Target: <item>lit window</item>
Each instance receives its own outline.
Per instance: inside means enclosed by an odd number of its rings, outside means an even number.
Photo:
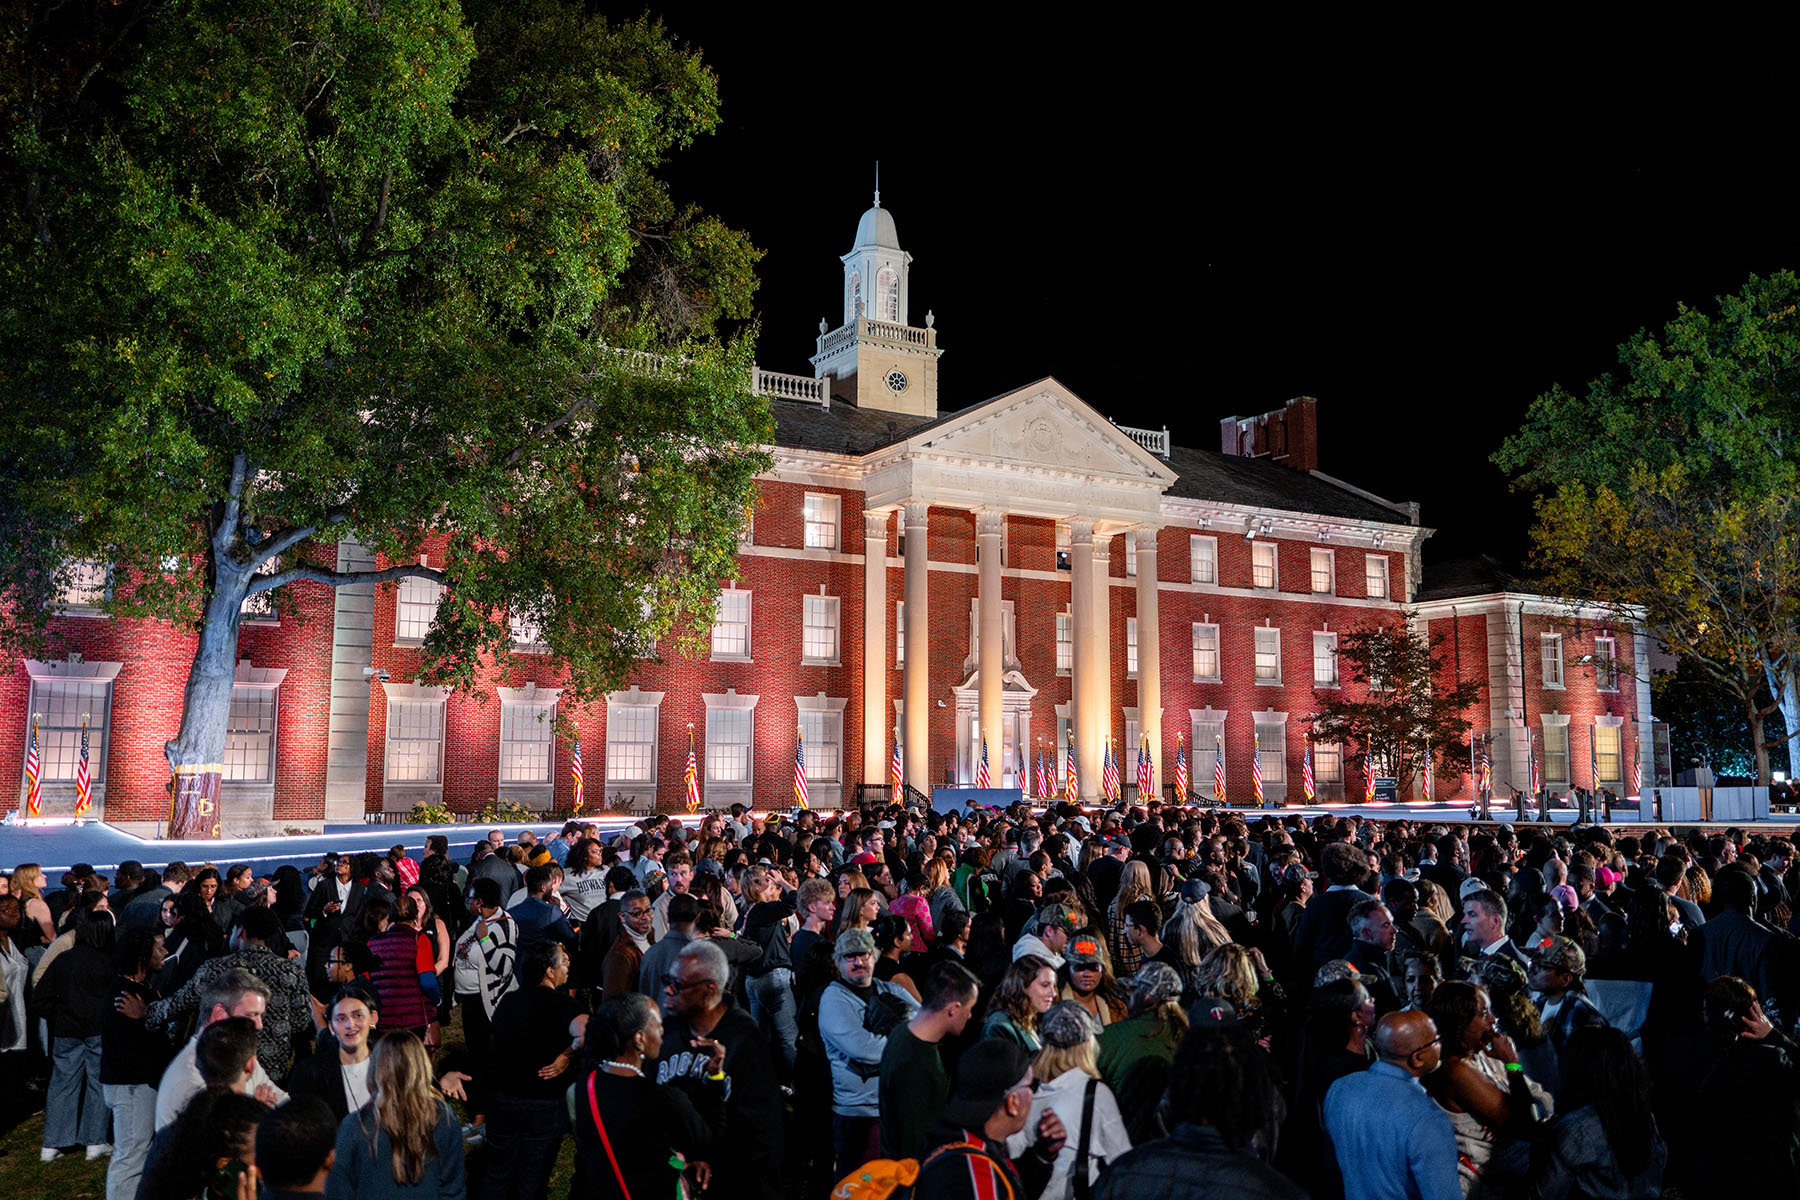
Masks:
[[[222,779],[231,782],[266,783],[274,779],[278,693],[277,688],[236,686],[233,690],[230,704]]]
[[[500,783],[546,784],[552,781],[555,703],[503,703],[501,716]]]
[[[895,604],[896,613],[895,624],[896,634],[895,641],[896,653],[895,662],[896,666],[904,666],[906,652],[904,602],[900,601]]]
[[[1334,743],[1313,743],[1313,755],[1315,783],[1319,792],[1323,795],[1326,785],[1332,785],[1336,788],[1341,788],[1343,781],[1343,762],[1341,745]]]
[[[400,581],[396,606],[395,642],[405,644],[421,644],[433,624],[444,589],[439,583],[425,578],[409,577]]]
[[[67,562],[58,574],[58,605],[65,608],[82,609],[94,609],[102,605],[110,598],[112,587],[112,573],[109,565],[97,560],[80,559]]]
[[[1066,674],[1072,672],[1073,656],[1073,622],[1071,613],[1057,613],[1055,617],[1056,657],[1056,668],[1059,674]]]
[[[899,275],[890,267],[883,267],[876,275],[877,301],[876,312],[879,320],[898,324],[901,320],[899,286]]]
[[[1550,688],[1562,688],[1564,684],[1564,665],[1561,634],[1542,634],[1540,639],[1543,674],[1543,686]]]
[[[1340,685],[1337,649],[1337,634],[1332,632],[1314,632],[1313,637],[1313,671],[1315,686],[1335,687]]]
[[[751,591],[729,588],[719,594],[711,636],[711,654],[714,659],[749,660],[750,653]]]
[[[1614,724],[1596,723],[1593,733],[1598,786],[1621,786],[1623,781],[1621,766],[1621,726]]]
[[[1555,721],[1546,718],[1543,727],[1544,767],[1544,777],[1547,784],[1567,784],[1570,779],[1569,731],[1566,719]]]
[[[714,707],[709,705],[706,714],[705,745],[705,777],[708,784],[748,784],[751,780],[753,709]]]
[[[1274,589],[1277,585],[1277,546],[1272,542],[1258,540],[1252,543],[1252,586],[1259,589]]]
[[[510,636],[514,649],[521,652],[542,653],[547,649],[540,620],[535,616],[515,608],[509,615]]]
[[[1135,536],[1128,534],[1124,536],[1125,550],[1125,572],[1127,577],[1135,577],[1137,570],[1137,545]]]
[[[861,280],[860,273],[854,267],[847,272],[846,283],[846,324],[857,315],[856,310],[861,298]]]
[[[445,701],[441,699],[389,699],[387,714],[386,780],[398,783],[439,783],[441,775]]]
[[[1221,748],[1224,729],[1224,720],[1208,720],[1195,718],[1192,723],[1194,743],[1194,766],[1190,773],[1190,786],[1196,793],[1210,795],[1212,790],[1213,765]]]
[[[656,756],[659,707],[654,705],[621,703],[609,700],[607,715],[606,778],[609,784],[653,784],[656,779]]]
[[[811,663],[834,664],[839,661],[839,598],[816,595],[808,595],[803,598],[803,661]]]
[[[841,701],[836,711],[814,711],[802,710],[799,714],[799,728],[805,744],[805,773],[809,784],[836,784],[842,781],[842,722]]]
[[[273,589],[246,596],[240,605],[241,618],[246,621],[266,623],[278,621],[278,615],[275,610]],[[280,569],[279,559],[272,558],[265,561],[256,568],[255,575],[268,576],[276,574]]]
[[[39,714],[40,779],[45,783],[74,781],[80,756],[80,735],[83,713],[88,715],[89,732],[90,778],[97,789],[104,777],[106,751],[109,744],[110,682],[87,680],[50,680],[34,678],[31,687],[31,712]],[[29,726],[24,735],[29,740]]]
[[[1378,554],[1365,555],[1365,579],[1366,595],[1370,598],[1386,598],[1389,594],[1389,566],[1387,556]]]
[[[1193,671],[1196,681],[1218,680],[1220,676],[1219,627],[1215,624],[1194,623],[1192,627]]]
[[[1254,723],[1257,745],[1257,754],[1265,789],[1285,783],[1285,745],[1286,723],[1259,720]]]
[[[1602,691],[1617,691],[1619,686],[1616,639],[1609,636],[1600,636],[1595,639],[1594,665],[1597,690]]]
[[[1258,683],[1279,683],[1281,679],[1280,653],[1281,649],[1281,631],[1277,628],[1259,627],[1254,630],[1255,652],[1255,678]]]
[[[804,547],[810,549],[836,550],[839,545],[839,519],[841,507],[840,498],[834,495],[807,493],[804,498]]]
[[[1334,554],[1331,549],[1314,547],[1310,551],[1311,565],[1311,591],[1316,594],[1331,594],[1334,590]]]
[[[1190,539],[1190,565],[1191,581],[1195,583],[1213,584],[1217,583],[1217,538],[1212,536],[1192,535]]]
[[[1138,670],[1138,625],[1137,618],[1127,618],[1126,625],[1126,641],[1127,671],[1128,677],[1136,677]]]

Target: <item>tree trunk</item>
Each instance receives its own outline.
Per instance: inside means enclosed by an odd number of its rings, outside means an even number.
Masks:
[[[221,836],[220,793],[226,737],[234,682],[241,607],[251,574],[215,553],[213,593],[209,596],[191,669],[185,687],[181,725],[175,738],[165,744],[165,754],[172,772],[171,807],[168,835],[171,839],[215,839]]]
[[[1753,750],[1758,783],[1765,785],[1771,782],[1769,753],[1764,734],[1764,713],[1758,697],[1751,695],[1744,702]]]
[[[1796,734],[1800,732],[1800,672],[1796,671],[1791,656],[1784,660],[1781,668],[1767,671],[1771,690],[1784,720],[1788,753],[1789,776],[1793,778],[1796,759],[1795,748],[1800,742],[1796,740]],[[1770,783],[1767,761],[1767,750],[1763,749],[1759,765],[1759,783]]]

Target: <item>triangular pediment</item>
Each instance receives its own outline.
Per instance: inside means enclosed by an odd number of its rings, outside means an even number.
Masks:
[[[1113,477],[1168,486],[1177,474],[1058,381],[1048,378],[951,415],[919,430],[906,440],[909,451]]]

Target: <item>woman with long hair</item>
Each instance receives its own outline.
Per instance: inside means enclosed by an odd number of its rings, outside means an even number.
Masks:
[[[416,883],[405,891],[404,898],[417,902],[416,920],[407,922],[415,927],[429,946],[433,960],[433,973],[438,979],[438,1000],[434,1007],[434,1019],[425,1039],[428,1051],[437,1049],[441,1041],[441,1025],[449,1019],[451,992],[450,966],[454,944],[451,932],[444,919],[437,915],[431,895],[422,883]]]
[[[156,1089],[175,1048],[156,1031],[146,1028],[144,1016],[159,996],[149,982],[165,956],[161,930],[138,928],[119,934],[114,954],[115,992],[102,1020],[100,1075],[101,1091],[111,1115],[113,1152],[108,1163],[107,1190],[109,1200],[135,1198],[154,1131]]]
[[[877,952],[874,974],[876,979],[892,983],[906,991],[915,1001],[921,999],[918,986],[911,976],[901,968],[901,956],[912,950],[914,943],[912,926],[904,916],[889,914],[875,919],[871,926]]]
[[[876,892],[864,885],[852,889],[839,903],[836,924],[833,934],[833,941],[846,930],[855,928],[871,929],[876,918],[881,915],[881,906]]]
[[[1106,934],[1116,977],[1123,978],[1131,976],[1142,966],[1143,956],[1125,935],[1124,913],[1130,904],[1142,899],[1154,899],[1150,871],[1146,863],[1134,860],[1126,863],[1121,873],[1117,891],[1106,913]]]
[[[1087,1196],[1102,1170],[1131,1150],[1132,1142],[1115,1096],[1101,1078],[1097,1063],[1099,1027],[1085,1009],[1071,1000],[1054,1004],[1039,1023],[1043,1046],[1033,1064],[1033,1073],[1040,1084],[1035,1090],[1024,1129],[1007,1140],[1009,1154],[1023,1155],[1036,1136],[1038,1124],[1046,1111],[1054,1111],[1064,1123],[1069,1135],[1052,1162],[1050,1177],[1039,1194],[1041,1200],[1073,1200],[1078,1195]],[[1078,1190],[1076,1174],[1080,1135],[1085,1123],[1088,1128],[1086,1178]],[[1091,1098],[1093,1109],[1090,1119],[1087,1106]]]
[[[1652,1200],[1662,1195],[1662,1176],[1668,1155],[1651,1110],[1652,1085],[1648,1072],[1623,1033],[1606,1025],[1577,1029],[1566,1041],[1559,1059],[1565,1084],[1562,1094],[1563,1112],[1533,1148],[1530,1183],[1533,1200],[1572,1200],[1576,1197],[1599,1196]]]
[[[1458,1170],[1465,1197],[1502,1196],[1516,1180],[1506,1168],[1506,1150],[1513,1141],[1527,1138],[1538,1123],[1540,1109],[1549,1110],[1549,1098],[1525,1074],[1512,1040],[1500,1030],[1487,989],[1461,980],[1447,982],[1437,989],[1427,1010],[1441,1036],[1442,1066],[1424,1079],[1428,1094],[1450,1115],[1458,1146]]]
[[[374,1047],[371,1071],[372,1086],[369,1102],[345,1117],[339,1127],[335,1158],[325,1189],[330,1200],[353,1200],[357,1197],[396,1196],[461,1200],[465,1191],[464,1154],[460,1126],[448,1103],[434,1091],[431,1064],[422,1042],[408,1031],[398,1031],[384,1036]]]
[[[226,935],[217,927],[200,893],[184,890],[174,898],[175,924],[166,937],[167,958],[157,985],[163,995],[172,995],[190,980],[205,961],[226,952]]]
[[[1271,973],[1259,950],[1232,943],[1227,943],[1210,949],[1202,960],[1200,968],[1200,986],[1204,995],[1229,1000],[1240,1018],[1250,1026],[1259,1041],[1272,1035],[1287,997]]]
[[[1214,948],[1231,942],[1230,934],[1212,912],[1202,883],[1191,881],[1183,887],[1183,895],[1174,912],[1164,924],[1160,936],[1184,982],[1183,1005],[1190,1007],[1201,997],[1200,964],[1206,953]]]
[[[685,1173],[701,1188],[709,1182],[714,1129],[720,1125],[724,1101],[722,1085],[704,1078],[720,1074],[725,1046],[709,1038],[693,1038],[695,1046],[710,1056],[706,1071],[692,1088],[658,1084],[646,1076],[644,1067],[659,1057],[664,1036],[661,1014],[656,1002],[636,992],[607,998],[590,1022],[586,1047],[589,1068],[567,1092],[569,1114],[575,1134],[575,1170],[569,1200],[622,1200],[675,1195]]]
[[[398,900],[398,921],[392,919],[395,913],[385,900],[378,897],[367,902],[365,909],[365,928],[372,930],[366,946],[375,960],[370,979],[378,1000],[384,1028],[389,1031],[410,1030],[423,1041],[434,1013],[439,996],[434,953],[417,926],[420,908],[410,893],[403,893]]]
[[[922,892],[930,912],[932,930],[943,928],[943,914],[950,909],[968,911],[951,882],[952,872],[949,862],[939,855],[932,855],[925,860],[922,867],[924,882]]]
[[[15,868],[10,881],[11,894],[20,899],[23,918],[13,937],[15,945],[34,968],[46,945],[57,936],[49,906],[43,895],[46,877],[39,863],[22,863]]]
[[[1003,1037],[1019,1043],[1035,1054],[1043,1046],[1038,1034],[1039,1021],[1057,999],[1055,970],[1047,961],[1035,955],[1026,954],[1013,962],[1002,977],[994,994],[993,1005],[982,1025],[982,1037]]]

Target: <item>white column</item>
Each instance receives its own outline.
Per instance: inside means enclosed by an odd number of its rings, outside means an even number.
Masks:
[[[977,513],[978,585],[978,701],[979,737],[987,740],[991,777],[997,782],[1003,774],[1002,701],[1004,648],[1001,568],[1003,513],[986,511]],[[972,751],[978,762],[982,746],[977,742]]]
[[[1160,642],[1157,576],[1157,530],[1143,530],[1135,534],[1137,541],[1137,640],[1139,727],[1141,736],[1147,740],[1151,749],[1154,771],[1152,782],[1154,795],[1159,795],[1163,769],[1162,759],[1165,749],[1162,743],[1160,677]],[[1134,763],[1137,747],[1128,747],[1132,757]]]
[[[1099,737],[1099,685],[1103,664],[1096,656],[1098,645],[1092,630],[1095,620],[1093,532],[1092,521],[1076,520],[1070,522],[1071,600],[1073,648],[1074,655],[1071,681],[1072,715],[1081,798],[1085,803],[1097,799],[1099,792],[1099,774],[1102,758]]]
[[[887,694],[887,616],[888,610],[886,553],[889,512],[885,511],[864,513],[864,609],[862,705],[863,745],[862,779],[866,784],[877,785],[889,782],[887,740],[889,730]]]
[[[1111,626],[1110,547],[1113,534],[1097,532],[1093,536],[1092,556],[1094,565],[1091,578],[1094,591],[1093,619],[1091,633],[1095,646],[1093,653],[1098,666],[1094,683],[1093,731],[1091,738],[1096,747],[1096,763],[1103,761],[1106,739],[1113,732],[1113,700],[1111,688],[1114,666],[1111,656]],[[1121,783],[1126,772],[1121,766]],[[1115,744],[1113,752],[1118,753],[1119,747]],[[1096,775],[1096,790],[1100,781]]]
[[[932,784],[929,767],[929,656],[928,503],[910,502],[904,506],[903,518],[906,537],[904,591],[905,606],[906,656],[904,666],[904,775],[907,784],[930,796]]]

